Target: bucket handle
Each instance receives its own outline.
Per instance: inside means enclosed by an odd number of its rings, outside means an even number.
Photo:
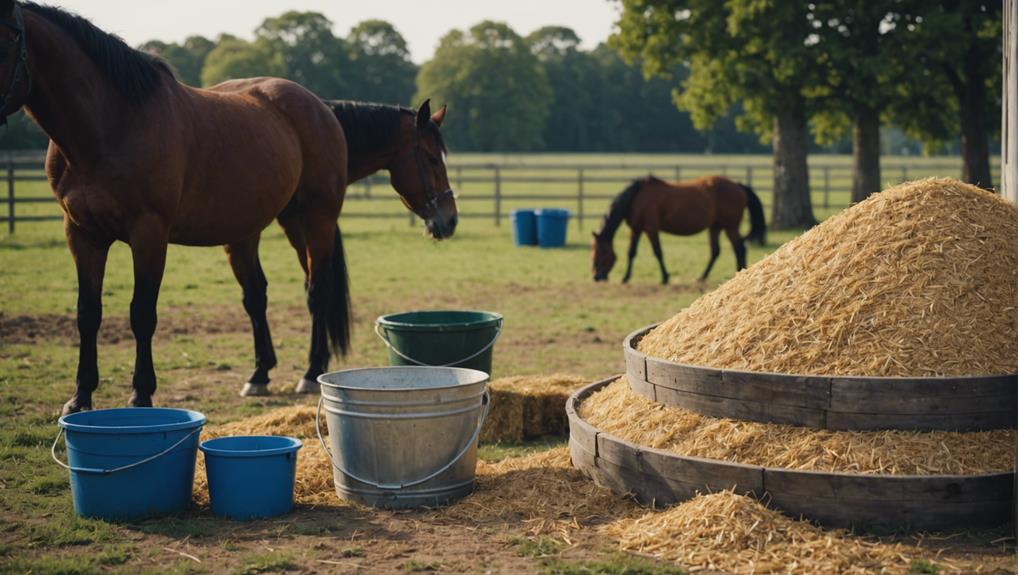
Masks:
[[[173,445],[159,453],[133,463],[111,469],[76,467],[66,464],[59,459],[56,453],[56,448],[60,438],[64,431],[63,427],[59,428],[58,433],[51,448],[51,455],[54,461],[62,467],[74,472],[97,474],[111,474],[137,467],[161,457],[167,454],[185,442],[201,430],[200,425]]]
[[[421,362],[406,355],[392,345],[387,336],[387,332],[377,320],[374,329],[377,336],[381,339],[388,349],[403,359],[419,366],[442,367],[449,367],[470,361],[492,348],[500,336],[504,319],[500,318],[497,325],[495,334],[493,338],[489,343],[479,350],[466,358],[444,364],[437,365]]]
[[[320,442],[332,466],[345,475],[355,480],[381,490],[393,490],[415,486],[426,482],[445,472],[462,459],[478,439],[484,422],[489,412],[490,402],[490,393],[486,386],[482,398],[483,410],[476,427],[470,439],[454,458],[437,470],[420,479],[399,484],[390,484],[378,483],[366,478],[361,477],[350,472],[337,464],[330,449],[325,441],[320,428],[320,417],[324,396],[320,396],[318,403],[316,415],[316,431]]]

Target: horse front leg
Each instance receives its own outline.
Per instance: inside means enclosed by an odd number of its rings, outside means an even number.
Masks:
[[[147,407],[152,405],[152,396],[156,389],[156,382],[151,345],[157,322],[157,300],[164,270],[168,240],[168,227],[159,218],[149,217],[133,226],[129,234],[134,270],[134,288],[130,311],[130,321],[136,344],[135,368],[132,383],[133,391],[129,404],[134,407]]]
[[[258,246],[260,235],[256,235],[252,238],[226,246],[226,250],[230,264],[235,276],[242,288],[244,307],[251,321],[254,341],[255,361],[255,370],[239,394],[243,397],[268,395],[269,371],[276,366],[277,361],[266,316],[267,306],[267,280],[261,267],[258,255]]]
[[[97,359],[97,335],[102,321],[102,304],[101,300],[104,272],[111,240],[86,233],[68,220],[65,224],[65,232],[70,250],[75,263],[78,281],[77,326],[79,333],[79,355],[74,394],[70,400],[65,403],[62,410],[62,415],[93,409],[92,393],[98,388],[99,378]]]
[[[709,231],[710,259],[705,270],[700,278],[701,282],[706,280],[714,264],[720,253],[720,244],[719,242],[720,228],[716,226],[710,226]]]
[[[648,231],[647,234],[652,246],[654,254],[659,264],[662,279],[661,281],[662,285],[666,285],[668,282],[670,277],[666,269],[664,262],[662,249],[660,244],[659,233],[656,231]]]
[[[622,283],[628,283],[631,277],[633,264],[635,258],[637,254],[637,249],[641,233],[642,232],[636,229],[631,230],[631,235],[629,247],[627,255],[628,256],[627,267]]]
[[[728,237],[735,253],[737,262],[737,272],[747,267],[747,263],[746,258],[747,254],[744,240],[743,239],[739,232],[738,225],[725,229],[727,237]]]

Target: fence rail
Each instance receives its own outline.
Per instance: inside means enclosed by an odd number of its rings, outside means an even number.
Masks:
[[[772,187],[772,167],[764,157],[757,161],[748,156],[745,161],[715,162],[698,160],[680,164],[676,162],[550,163],[484,162],[451,164],[448,170],[449,182],[457,191],[461,218],[488,218],[498,227],[521,202],[548,202],[573,209],[576,224],[582,229],[585,220],[600,218],[609,202],[631,179],[651,173],[663,178],[679,180],[709,174],[721,174],[754,187],[761,195],[765,204],[769,204]],[[23,193],[19,196],[17,183],[47,181],[43,171],[45,152],[10,152],[0,159],[6,163],[6,199],[7,213],[0,217],[0,223],[7,222],[8,233],[14,233],[16,223],[62,220],[59,213],[20,213],[19,205],[55,203],[50,193],[42,195]],[[403,219],[415,226],[416,217],[402,209],[384,176],[376,175],[350,185],[347,194],[349,205],[369,208],[344,210],[343,218],[386,219]],[[811,190],[815,208],[829,210],[847,206],[851,188],[851,166],[845,163],[832,163],[821,156],[810,161]],[[887,184],[934,175],[958,177],[960,170],[960,159],[943,161],[884,160],[881,174]],[[482,202],[491,205],[491,211],[474,208]],[[995,159],[993,166],[994,175],[998,175],[999,165]],[[374,193],[379,187],[387,191],[382,194]]]

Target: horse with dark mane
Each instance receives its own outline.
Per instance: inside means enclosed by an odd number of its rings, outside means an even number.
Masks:
[[[313,94],[294,83],[276,77],[231,81],[204,91],[179,84],[163,61],[138,51],[80,17],[52,7],[11,0],[0,0],[0,117],[5,118],[23,106],[51,139],[45,169],[55,196],[65,214],[65,233],[77,269],[79,354],[75,393],[64,407],[65,414],[90,408],[99,381],[96,340],[102,317],[101,294],[107,255],[112,242],[123,241],[131,247],[135,282],[129,318],[137,345],[130,406],[150,406],[156,386],[151,343],[156,324],[156,306],[169,243],[200,246],[225,245],[234,273],[243,289],[245,306],[255,330],[256,368],[244,390],[263,394],[275,358],[265,317],[266,281],[257,256],[260,232],[276,219],[298,252],[305,271],[308,306],[312,319],[310,354],[302,391],[313,391],[333,352],[345,353],[349,345],[350,312],[346,265],[338,222],[348,180],[347,146],[342,127],[332,111]],[[456,206],[450,193],[427,205],[428,228],[437,239],[452,234]]]
[[[627,269],[622,283],[629,282],[640,236],[646,232],[659,265],[663,284],[667,284],[669,276],[664,263],[659,234],[664,232],[676,235],[692,235],[708,229],[711,255],[707,266],[700,279],[706,279],[720,252],[719,237],[721,230],[725,232],[735,251],[738,271],[746,267],[746,252],[744,240],[752,240],[764,246],[766,238],[766,225],[761,202],[751,187],[739,184],[720,176],[710,176],[688,181],[669,183],[652,176],[635,180],[614,199],[599,231],[593,233],[593,268],[595,281],[605,281],[616,260],[613,244],[614,235],[624,220],[631,229]],[[742,237],[739,230],[743,215],[748,207],[751,228],[748,236]]]

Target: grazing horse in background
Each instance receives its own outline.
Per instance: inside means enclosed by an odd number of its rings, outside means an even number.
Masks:
[[[724,230],[734,249],[737,262],[737,271],[746,268],[746,251],[743,240],[752,240],[763,246],[766,240],[766,225],[761,202],[750,186],[738,184],[722,176],[709,176],[683,182],[669,183],[652,176],[635,180],[613,200],[601,230],[593,234],[593,268],[595,281],[605,281],[616,260],[612,239],[624,219],[631,229],[627,269],[622,283],[629,281],[641,234],[647,234],[660,267],[662,284],[667,284],[669,276],[664,264],[659,235],[659,231],[677,235],[693,235],[705,229],[709,230],[711,258],[700,279],[705,281],[720,252],[719,233]],[[746,238],[741,236],[739,230],[743,214],[748,206],[751,228]]]
[[[4,90],[0,116],[6,117],[23,106],[50,138],[45,172],[64,214],[67,241],[77,269],[79,353],[75,395],[64,405],[64,414],[89,409],[99,381],[96,341],[102,315],[101,296],[107,253],[114,240],[129,243],[133,257],[134,287],[129,320],[137,343],[131,406],[150,406],[156,386],[151,343],[157,320],[156,307],[169,243],[200,246],[226,245],[232,269],[244,290],[244,304],[253,317],[264,318],[264,279],[256,252],[261,231],[276,218],[290,239],[304,253],[308,307],[312,317],[308,378],[325,370],[332,351],[348,349],[350,316],[346,268],[338,222],[348,177],[346,143],[340,123],[318,97],[293,82],[274,78],[253,79],[204,90],[181,85],[162,61],[134,49],[80,17],[56,8],[11,0],[0,0],[0,89]],[[260,356],[253,380],[267,373],[276,358]]]

